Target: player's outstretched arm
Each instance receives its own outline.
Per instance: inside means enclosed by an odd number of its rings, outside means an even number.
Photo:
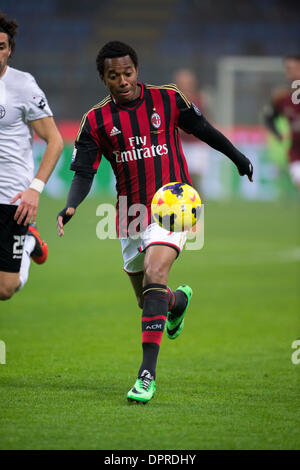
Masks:
[[[88,194],[91,188],[94,176],[94,174],[90,173],[77,171],[74,176],[72,181],[68,195],[67,202],[65,208],[60,211],[57,217],[57,231],[59,236],[64,236],[64,226],[72,217],[75,213],[77,207],[85,198]]]
[[[216,150],[218,150],[232,160],[235,164],[241,177],[247,174],[249,181],[253,182],[253,166],[249,159],[238,150],[222,133],[211,125],[199,111],[194,109],[192,107],[181,113],[179,125],[185,130],[187,130]]]
[[[20,203],[14,218],[18,224],[24,223],[26,226],[30,221],[35,222],[38,208],[40,193],[41,193],[53,170],[63,149],[63,141],[52,117],[46,117],[36,120],[30,122],[31,126],[39,137],[47,143],[47,145],[38,171],[33,181],[28,189],[17,194],[10,202],[13,204],[20,199]]]
[[[71,207],[67,207],[60,211],[57,217],[57,227],[58,235],[60,236],[64,236],[64,232],[63,228],[66,223],[70,220],[75,213],[75,208]]]

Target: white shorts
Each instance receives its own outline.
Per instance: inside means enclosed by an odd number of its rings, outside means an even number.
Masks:
[[[134,274],[143,272],[144,268],[144,262],[145,250],[152,245],[164,245],[169,246],[175,249],[179,255],[183,248],[187,238],[188,231],[182,232],[170,232],[161,227],[156,223],[151,223],[146,229],[139,238],[135,239],[131,238],[120,239],[124,264],[124,270],[129,274]]]
[[[290,162],[289,169],[291,177],[291,178],[294,184],[299,185],[300,185],[300,161],[295,161],[291,163]]]

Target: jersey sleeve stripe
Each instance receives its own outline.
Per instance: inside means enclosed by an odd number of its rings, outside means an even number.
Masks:
[[[78,141],[79,140],[82,130],[86,121],[86,119],[89,113],[94,110],[102,107],[109,103],[111,100],[111,96],[107,96],[107,97],[102,100],[102,101],[95,105],[86,113],[84,115],[81,121],[78,133],[77,132],[76,141]]]
[[[178,88],[175,84],[170,84],[158,86],[147,84],[146,83],[146,87],[150,89],[156,88],[157,89],[165,89],[174,91],[179,94],[181,98],[182,98],[188,108],[192,107],[190,102],[185,96]]]

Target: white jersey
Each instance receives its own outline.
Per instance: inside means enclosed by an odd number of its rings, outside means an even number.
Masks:
[[[0,204],[10,204],[11,199],[19,192],[26,190],[29,186],[33,178],[34,166],[32,149],[33,137],[33,131],[30,125],[30,121],[52,116],[52,114],[43,91],[40,89],[32,75],[7,66],[6,72],[0,79]],[[18,200],[15,205],[19,204]]]

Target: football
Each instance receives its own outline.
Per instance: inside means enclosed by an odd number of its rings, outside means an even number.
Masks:
[[[187,184],[179,182],[171,182],[161,187],[155,194],[152,200],[151,206],[152,220],[158,223],[162,227],[171,232],[180,232],[190,230],[196,223],[199,219],[200,215],[201,201],[199,194],[194,188]]]

